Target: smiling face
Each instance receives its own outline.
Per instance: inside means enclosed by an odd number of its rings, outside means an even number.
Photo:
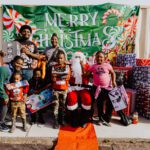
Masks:
[[[58,57],[58,64],[63,65],[65,62],[65,55],[63,54],[59,54]]]
[[[23,63],[24,63],[22,59],[17,59],[17,60],[13,62],[13,66],[16,71],[20,71],[22,69]]]
[[[33,77],[35,80],[39,80],[41,78],[42,74],[40,70],[39,70],[35,71],[35,72],[33,76]]]
[[[103,53],[100,53],[96,54],[96,60],[97,64],[100,64],[104,63],[104,54]]]
[[[56,48],[57,46],[58,48],[58,37],[56,36],[52,36],[51,41],[52,47]]]
[[[30,38],[31,34],[30,30],[29,29],[25,29],[21,32],[22,38],[26,39],[26,40]]]
[[[20,74],[15,74],[13,78],[14,83],[15,82],[17,82],[21,81],[22,78]]]

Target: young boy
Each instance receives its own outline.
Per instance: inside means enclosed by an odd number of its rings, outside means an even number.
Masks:
[[[32,79],[29,80],[29,84],[30,86],[29,91],[29,95],[36,93],[38,93],[44,86],[44,79],[42,79],[42,70],[38,68],[37,68],[33,71],[33,75]],[[36,123],[37,119],[37,115],[38,117],[38,119],[39,123],[44,124],[43,115],[42,116],[43,110],[40,110],[36,113],[31,114],[31,124],[32,124]]]
[[[64,52],[62,52],[60,51],[57,55],[57,64],[53,65],[51,68],[51,76],[52,84],[53,94],[53,98],[55,102],[54,113],[54,117],[55,121],[53,126],[54,128],[58,128],[60,123],[62,125],[66,124],[65,123],[64,120],[65,114],[65,110],[66,110],[65,106],[67,94],[68,84],[70,77],[71,72],[70,69],[69,65],[68,65],[65,63],[66,61]]]
[[[19,114],[21,117],[23,125],[23,129],[26,133],[27,129],[26,122],[26,113],[25,102],[27,98],[27,94],[29,89],[29,86],[23,86],[19,87],[19,86],[17,87],[10,90],[7,89],[6,91],[9,96],[10,102],[11,100],[11,104],[12,120],[12,126],[10,132],[12,133],[14,132],[16,127],[15,125],[16,121],[17,113],[19,110]],[[19,84],[22,79],[22,74],[21,76],[20,72],[15,72],[12,76],[13,81],[17,86],[17,84],[20,85]]]

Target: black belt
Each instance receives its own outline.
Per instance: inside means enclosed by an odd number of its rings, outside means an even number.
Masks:
[[[80,87],[91,88],[91,86],[90,85],[80,84],[69,84],[72,86],[76,86]]]

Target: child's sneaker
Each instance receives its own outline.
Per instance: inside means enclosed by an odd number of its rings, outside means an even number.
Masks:
[[[9,127],[4,123],[0,123],[0,131],[4,132],[8,132],[9,131]]]
[[[102,117],[101,116],[100,121],[101,121],[103,125],[110,127],[111,127],[110,123],[109,123]]]

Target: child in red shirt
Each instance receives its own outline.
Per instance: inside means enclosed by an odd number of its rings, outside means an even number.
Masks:
[[[11,106],[12,118],[12,126],[10,131],[12,134],[15,130],[16,126],[15,126],[17,114],[18,111],[21,117],[23,125],[23,129],[26,133],[27,129],[26,122],[26,113],[25,102],[27,98],[27,94],[29,89],[29,86],[23,86],[21,87],[17,87],[10,90],[6,90],[7,93],[11,102]],[[19,83],[21,80],[22,78],[22,74],[21,76],[20,72],[15,72],[12,76],[12,78],[15,84]]]

